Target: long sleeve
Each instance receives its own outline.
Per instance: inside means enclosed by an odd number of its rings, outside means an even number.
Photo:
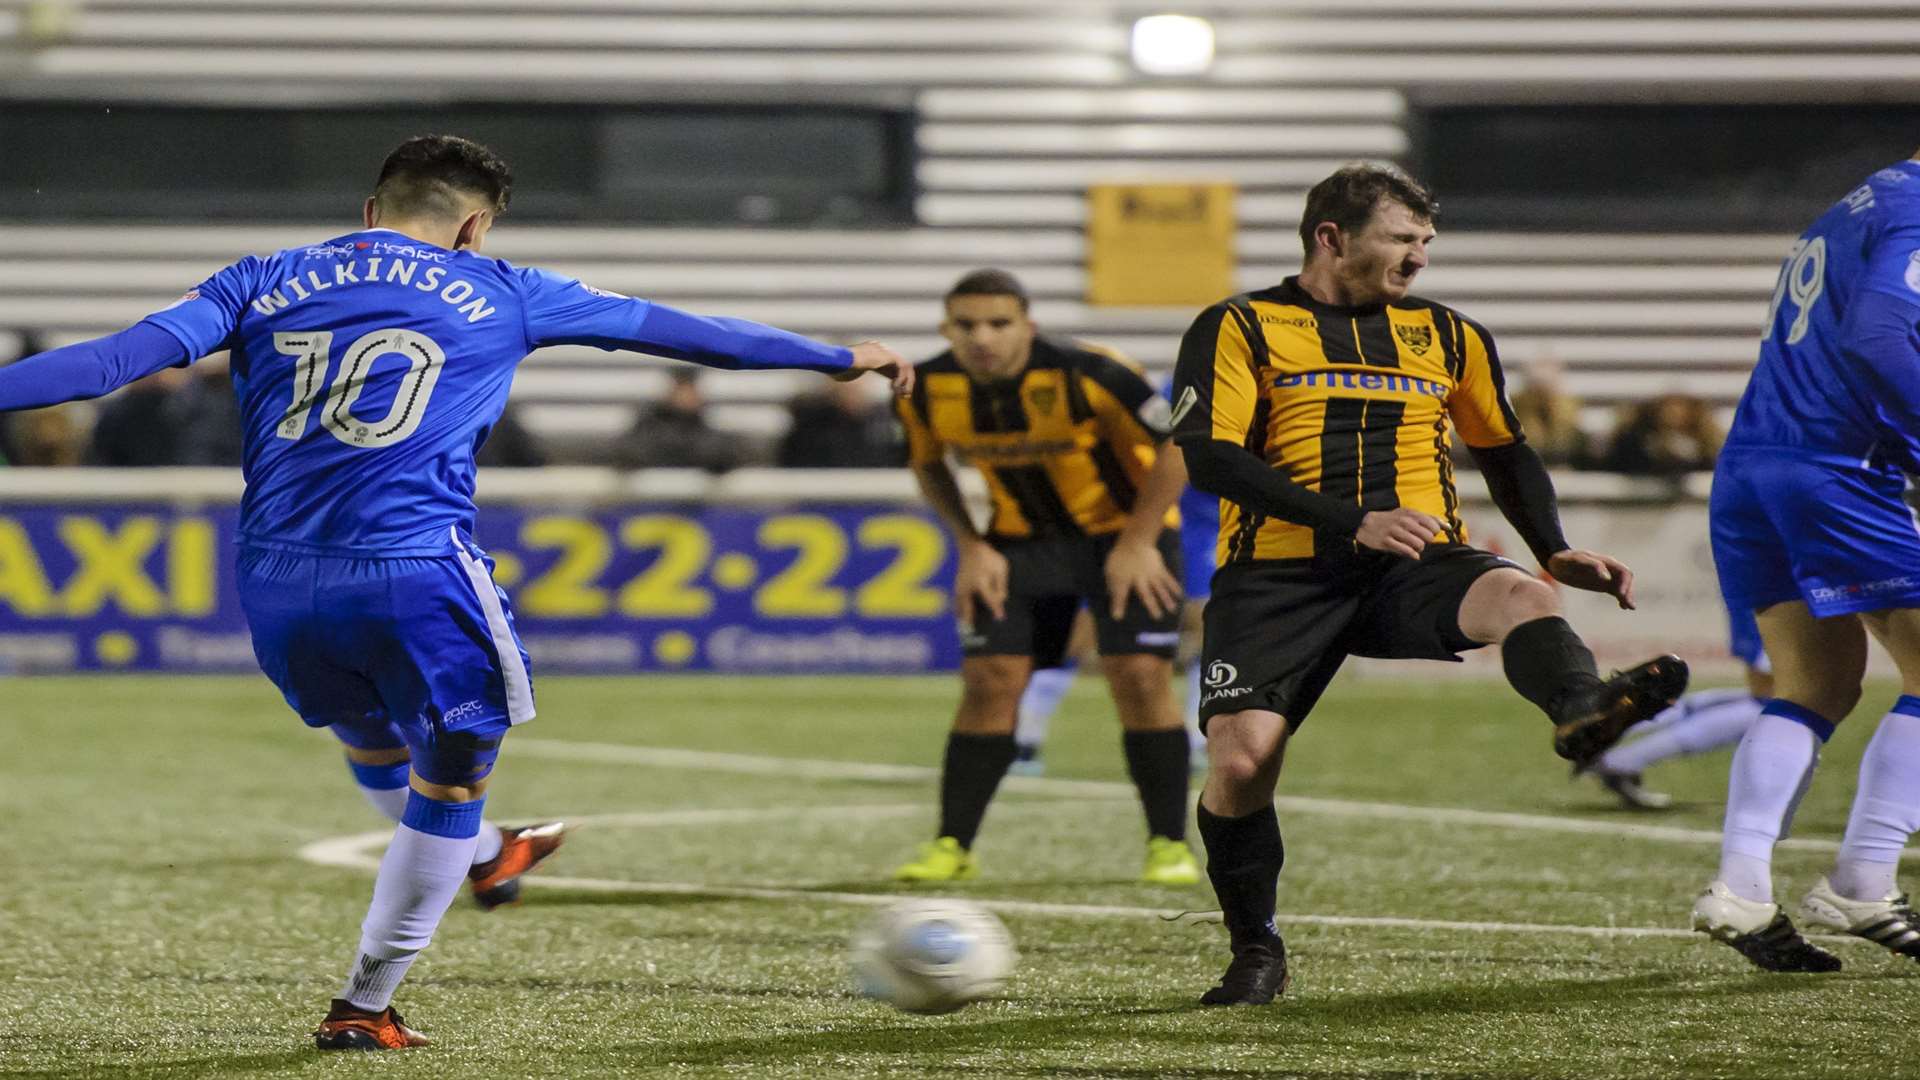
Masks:
[[[1215,438],[1181,438],[1180,445],[1185,454],[1190,483],[1195,487],[1263,515],[1350,537],[1357,532],[1367,512],[1359,504],[1323,495],[1291,480],[1239,445]]]
[[[799,369],[832,372],[848,370],[852,362],[852,351],[748,320],[697,315],[667,306],[597,288],[543,269],[521,269],[521,277],[528,349],[559,344],[583,344],[611,350],[624,349],[732,370]]]
[[[195,358],[172,332],[144,321],[122,332],[41,353],[0,368],[0,411],[38,408],[70,401],[96,398],[166,367],[188,363]]]
[[[797,369],[834,372],[850,368],[853,356],[849,348],[830,345],[759,323],[740,319],[696,315],[663,305],[651,304],[635,329],[630,349],[728,370]]]
[[[1538,562],[1544,566],[1551,555],[1570,547],[1563,533],[1557,507],[1557,499],[1548,471],[1538,454],[1524,441],[1491,448],[1469,447],[1498,509],[1520,535]]]

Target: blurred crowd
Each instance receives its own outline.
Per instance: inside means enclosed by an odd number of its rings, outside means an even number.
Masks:
[[[903,440],[882,392],[872,380],[826,381],[788,402],[789,423],[779,436],[756,435],[715,426],[699,368],[676,367],[664,396],[636,405],[630,426],[613,440],[545,440],[528,427],[521,407],[510,407],[479,452],[481,466],[610,465],[621,468],[697,468],[717,474],[748,465],[805,468],[887,468],[905,464]],[[225,359],[218,357],[142,379],[95,404],[56,407],[5,417],[0,429],[0,457],[15,466],[232,466],[240,464],[240,420]],[[1564,388],[1564,370],[1550,358],[1537,359],[1519,372],[1509,399],[1531,443],[1551,467],[1669,478],[1711,469],[1724,435],[1710,402],[1677,391],[1614,408],[1611,426],[1593,423],[1594,412]],[[40,337],[22,333],[20,356],[43,349]],[[1470,469],[1471,456],[1459,452],[1456,463]]]
[[[1530,443],[1550,467],[1611,472],[1635,476],[1676,477],[1692,472],[1711,470],[1725,434],[1709,401],[1678,391],[1615,407],[1610,430],[1596,437],[1583,422],[1584,404],[1564,388],[1564,370],[1552,360],[1539,360],[1526,368],[1509,400]]]

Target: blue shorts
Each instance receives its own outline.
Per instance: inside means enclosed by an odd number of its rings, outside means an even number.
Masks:
[[[1189,486],[1183,491],[1179,502],[1184,594],[1187,600],[1204,600],[1211,594],[1211,581],[1216,568],[1219,525],[1219,499]]]
[[[488,775],[507,727],[532,718],[534,711],[527,656],[519,641],[505,595],[492,583],[490,559],[457,534],[457,553],[442,557],[373,559],[305,555],[243,547],[237,566],[237,587],[261,668],[309,727],[330,727],[345,744],[364,749],[409,748],[414,772],[430,782],[460,786]]]
[[[1756,611],[1780,602],[1804,600],[1815,617],[1904,607],[1920,607],[1920,526],[1903,498],[1905,478],[1897,472],[1779,452],[1736,449],[1723,452],[1716,467],[1710,506],[1713,555],[1727,607]]]

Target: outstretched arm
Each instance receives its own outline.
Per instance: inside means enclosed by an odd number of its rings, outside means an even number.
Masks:
[[[728,370],[801,369],[851,377],[871,370],[890,379],[900,394],[912,386],[912,370],[895,352],[874,342],[863,342],[851,348],[831,345],[756,322],[728,317],[705,316],[599,289],[546,270],[521,270],[528,349],[557,344],[580,344],[636,351]]]
[[[914,369],[890,349],[876,342],[862,342],[850,348],[830,345],[773,327],[743,319],[697,315],[663,305],[650,304],[628,347],[654,354],[730,370],[801,369],[852,377],[872,370],[891,380],[898,395],[911,391]]]
[[[650,302],[623,347],[727,370],[800,369],[837,373],[852,367],[852,349],[822,343],[803,336],[744,319],[699,315]]]
[[[145,321],[119,333],[43,352],[0,368],[0,411],[38,408],[70,401],[96,398],[166,367],[184,364],[196,359],[173,333]]]

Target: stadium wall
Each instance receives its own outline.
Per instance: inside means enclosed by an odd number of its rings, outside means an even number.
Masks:
[[[907,472],[744,470],[718,477],[695,471],[560,469],[483,473],[476,537],[494,556],[496,578],[513,600],[519,629],[539,669],[546,672],[823,672],[912,673],[954,668],[959,656],[950,607],[953,561],[949,538],[924,508]],[[18,470],[0,473],[0,669],[17,672],[148,670],[193,672],[253,670],[253,659],[230,573],[240,482],[233,470]],[[1605,664],[1655,651],[1677,651],[1709,671],[1728,672],[1725,624],[1711,570],[1702,480],[1680,485],[1577,472],[1559,477],[1569,536],[1638,567],[1639,611],[1622,613],[1607,599],[1569,593],[1566,603]],[[1477,540],[1526,561],[1523,547],[1470,479],[1462,509]],[[1467,666],[1431,665],[1429,675],[1486,670],[1491,657],[1477,655]]]

